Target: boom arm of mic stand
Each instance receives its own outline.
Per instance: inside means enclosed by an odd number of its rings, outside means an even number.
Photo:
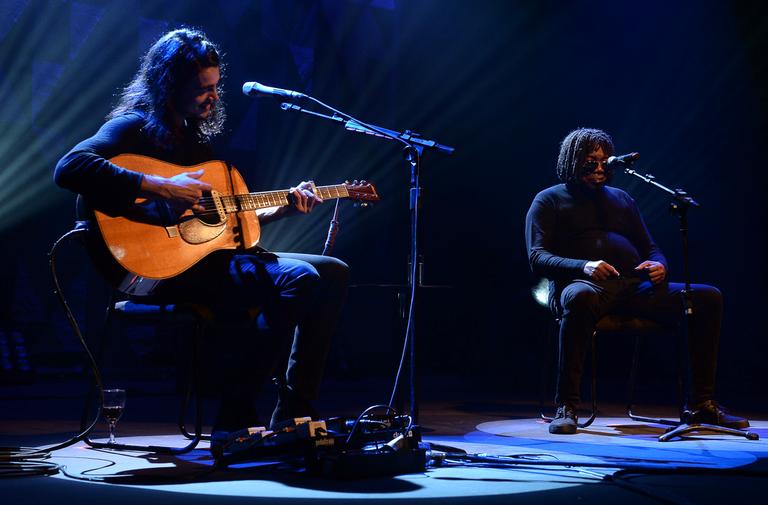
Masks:
[[[282,110],[298,112],[307,114],[343,124],[346,130],[392,140],[400,139],[417,148],[426,149],[432,149],[445,154],[451,154],[456,150],[452,147],[440,144],[435,141],[421,138],[416,134],[410,131],[400,132],[375,125],[371,128],[353,119],[346,119],[336,114],[332,116],[316,112],[288,102],[283,102],[280,106]]]
[[[332,116],[316,112],[299,106],[288,102],[283,102],[280,106],[281,109],[285,111],[291,111],[298,112],[314,116],[333,121],[339,123],[344,123],[344,119],[336,114]]]
[[[700,207],[700,204],[691,197],[682,189],[677,189],[673,190],[659,183],[655,180],[655,176],[648,174],[643,175],[628,167],[623,170],[627,174],[632,175],[657,188],[673,196],[676,201],[688,207]]]
[[[690,319],[694,312],[691,293],[691,289],[689,261],[688,225],[687,212],[690,207],[700,207],[700,205],[682,189],[673,190],[655,181],[655,177],[650,174],[641,175],[629,167],[624,168],[625,173],[635,176],[647,183],[673,196],[673,200],[670,205],[670,210],[679,217],[682,246],[684,287],[682,292],[684,303],[684,312],[685,316],[688,320],[685,326],[686,340],[690,339]]]

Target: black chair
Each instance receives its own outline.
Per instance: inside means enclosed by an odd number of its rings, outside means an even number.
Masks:
[[[185,445],[177,446],[163,446],[100,442],[92,440],[86,436],[84,440],[90,447],[117,450],[140,451],[175,455],[187,453],[192,450],[203,440],[210,440],[210,435],[202,433],[203,420],[200,381],[200,351],[205,330],[211,321],[210,311],[204,306],[187,304],[165,305],[155,305],[138,303],[125,301],[111,302],[108,306],[104,333],[99,354],[103,354],[103,349],[110,332],[112,322],[116,320],[124,324],[167,325],[181,330],[182,335],[189,335],[191,358],[188,372],[187,387],[180,408],[177,422],[181,435],[190,441]],[[194,426],[192,434],[186,429],[186,414],[190,401],[194,401]],[[88,419],[87,410],[83,417],[83,423]]]
[[[585,428],[591,425],[597,417],[597,363],[596,342],[600,335],[607,334],[613,334],[630,333],[636,335],[636,345],[632,371],[630,378],[630,400],[628,408],[629,413],[632,409],[632,400],[636,375],[635,371],[637,366],[640,340],[644,335],[655,334],[671,331],[650,320],[635,317],[616,315],[607,315],[599,320],[592,335],[590,342],[591,371],[590,382],[591,410],[586,420],[577,423],[578,428]],[[540,409],[540,417],[550,423],[554,418],[544,414],[544,398],[547,387],[548,379],[551,375],[552,349],[558,349],[558,333],[560,321],[558,317],[549,332],[549,340],[553,343],[545,343],[547,353],[546,366],[542,368],[544,375],[541,382],[542,386],[539,399]]]
[[[91,447],[152,452],[162,454],[183,454],[195,448],[201,440],[209,440],[211,436],[202,434],[202,400],[199,382],[200,366],[199,354],[204,330],[211,320],[210,311],[205,307],[197,305],[151,305],[125,301],[116,301],[114,294],[107,309],[98,355],[103,355],[112,322],[117,319],[123,322],[158,325],[169,324],[181,329],[182,333],[188,334],[191,353],[188,382],[178,418],[178,425],[181,433],[189,442],[178,447],[124,444],[120,443],[111,444],[91,440],[86,432],[91,418],[91,409],[96,393],[94,387],[88,393],[81,420],[82,439]],[[80,336],[80,330],[61,291],[55,264],[57,249],[61,243],[77,239],[88,251],[92,259],[100,260],[92,256],[93,236],[88,229],[88,221],[78,219],[74,229],[66,233],[56,241],[50,253],[50,266],[57,292],[75,332]],[[186,412],[191,400],[195,406],[193,433],[186,428]],[[107,278],[108,283],[113,284],[114,279]]]

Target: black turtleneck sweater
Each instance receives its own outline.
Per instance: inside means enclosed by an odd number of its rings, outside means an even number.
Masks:
[[[60,186],[82,195],[89,207],[110,214],[120,214],[132,206],[139,194],[143,174],[119,167],[108,160],[120,154],[139,154],[179,165],[189,166],[205,162],[213,159],[213,151],[210,144],[197,140],[196,136],[189,128],[179,143],[170,147],[161,147],[145,130],[145,119],[142,112],[130,112],[107,121],[95,135],[79,143],[58,162],[54,174],[54,180]]]
[[[529,260],[533,272],[556,282],[561,288],[563,283],[576,279],[586,279],[583,269],[588,261],[603,260],[615,267],[623,277],[635,277],[640,275],[633,269],[644,260],[658,261],[667,267],[666,259],[651,237],[633,199],[623,190],[608,186],[593,190],[576,184],[559,184],[546,189],[536,195],[526,217],[526,242]]]

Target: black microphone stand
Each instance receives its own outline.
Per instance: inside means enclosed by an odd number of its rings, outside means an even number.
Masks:
[[[629,167],[624,168],[625,173],[636,177],[653,186],[671,195],[673,199],[670,204],[670,212],[678,217],[679,221],[682,245],[684,288],[682,293],[684,302],[684,313],[686,317],[686,331],[688,331],[688,324],[694,312],[692,303],[689,264],[688,221],[688,209],[692,207],[700,207],[700,204],[691,197],[682,189],[677,189],[673,190],[661,184],[655,180],[655,176],[648,174],[642,175]]]
[[[407,130],[403,132],[388,129],[358,120],[306,94],[304,97],[332,111],[333,115],[319,113],[288,102],[283,102],[280,106],[282,110],[297,112],[338,123],[348,131],[370,135],[381,138],[402,142],[404,146],[403,153],[410,170],[409,204],[410,216],[410,254],[408,284],[411,292],[405,338],[409,357],[409,409],[413,424],[418,424],[418,400],[416,366],[416,330],[417,301],[419,288],[423,286],[421,273],[423,266],[421,261],[420,242],[421,229],[419,211],[421,207],[422,189],[420,185],[421,161],[425,148],[446,154],[453,154],[454,148],[423,138],[418,134]],[[390,406],[394,400],[402,367],[402,359],[393,390]]]
[[[678,217],[682,244],[683,272],[684,288],[682,292],[685,326],[684,338],[687,345],[690,340],[690,328],[694,313],[694,308],[692,300],[692,290],[690,280],[688,229],[688,210],[692,207],[701,207],[698,202],[681,189],[671,189],[656,181],[655,176],[648,174],[642,175],[630,167],[632,161],[624,161],[624,172],[635,177],[672,196],[672,200],[669,206],[670,212]],[[681,437],[691,432],[703,430],[746,437],[751,440],[757,439],[758,435],[752,432],[708,424],[686,424],[682,422],[670,428],[659,437],[659,441],[667,441],[677,437]]]

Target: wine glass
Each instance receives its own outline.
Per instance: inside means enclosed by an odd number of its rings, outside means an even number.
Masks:
[[[102,412],[109,425],[109,444],[116,444],[115,431],[115,427],[117,422],[122,415],[126,401],[126,393],[124,389],[103,389],[103,395]]]

